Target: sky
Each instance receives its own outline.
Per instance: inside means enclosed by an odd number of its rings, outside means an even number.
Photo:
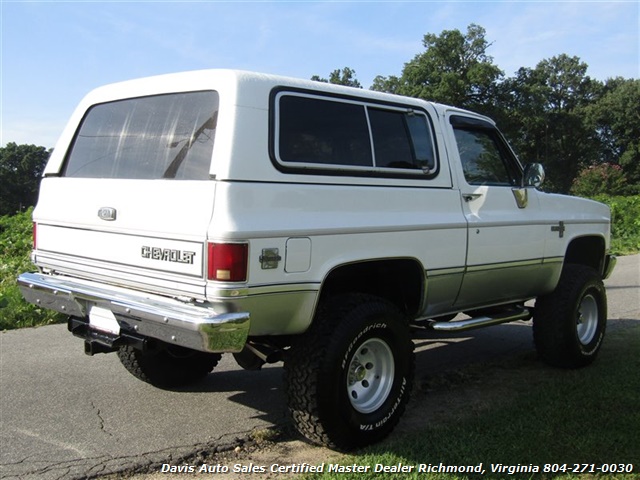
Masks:
[[[563,53],[578,57],[589,66],[587,75],[602,81],[612,77],[640,78],[640,1],[628,1],[208,1],[34,1],[0,0],[0,147],[12,142],[53,148],[69,117],[84,95],[98,86],[123,80],[173,72],[211,68],[233,68],[305,78],[317,75],[327,78],[332,70],[349,66],[363,86],[368,89],[376,76],[400,75],[404,64],[423,51],[423,35],[455,29],[465,32],[472,22],[485,28],[490,47],[487,52],[508,78],[521,67],[533,68],[541,61]]]

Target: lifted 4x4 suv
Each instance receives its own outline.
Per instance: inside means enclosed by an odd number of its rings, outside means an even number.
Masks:
[[[533,337],[541,358],[555,366],[578,367],[590,363],[598,352],[605,332],[606,298],[602,281],[616,262],[608,255],[610,215],[606,205],[538,191],[544,175],[540,164],[522,166],[490,119],[467,111],[414,99],[302,80],[235,71],[211,70],[149,78],[102,87],[90,93],[74,112],[47,165],[34,218],[34,261],[40,272],[22,274],[18,280],[27,301],[68,314],[70,332],[84,339],[87,354],[115,351],[132,375],[163,388],[194,382],[213,370],[223,352],[233,352],[241,367],[253,369],[284,358],[286,388],[295,425],[310,440],[344,450],[377,441],[390,432],[402,414],[410,394],[414,369],[412,326],[419,325],[438,331],[456,331],[533,317]],[[524,304],[536,298],[535,309]]]

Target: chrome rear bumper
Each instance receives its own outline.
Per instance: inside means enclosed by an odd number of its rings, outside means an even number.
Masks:
[[[41,307],[57,311],[78,319],[85,319],[89,325],[90,310],[94,307],[109,310],[116,318],[120,332],[158,339],[167,343],[205,352],[240,352],[246,343],[250,325],[250,314],[246,312],[216,313],[210,306],[193,303],[184,303],[173,299],[68,277],[48,275],[37,273],[24,273],[18,277],[18,284],[26,300]],[[109,332],[115,337],[120,333]]]

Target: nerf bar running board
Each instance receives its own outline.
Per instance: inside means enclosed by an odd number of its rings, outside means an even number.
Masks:
[[[428,324],[428,328],[438,331],[455,332],[467,331],[473,329],[495,325],[521,320],[528,320],[533,316],[530,308],[524,307],[506,311],[499,315],[493,316],[481,316],[465,320],[446,322],[433,322]]]

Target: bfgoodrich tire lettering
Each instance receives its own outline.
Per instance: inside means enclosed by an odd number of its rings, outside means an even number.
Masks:
[[[379,441],[391,432],[403,413],[410,395],[413,380],[414,362],[413,348],[406,319],[392,304],[376,297],[358,294],[335,297],[322,306],[310,330],[300,337],[291,348],[285,361],[285,382],[291,414],[298,430],[312,442],[339,449],[348,450]]]
[[[583,265],[567,264],[564,268],[559,283],[554,292],[537,299],[533,325],[534,342],[541,359],[551,365],[568,368],[584,367],[594,361],[600,349],[606,329],[607,309],[606,293],[602,280],[596,271]]]

